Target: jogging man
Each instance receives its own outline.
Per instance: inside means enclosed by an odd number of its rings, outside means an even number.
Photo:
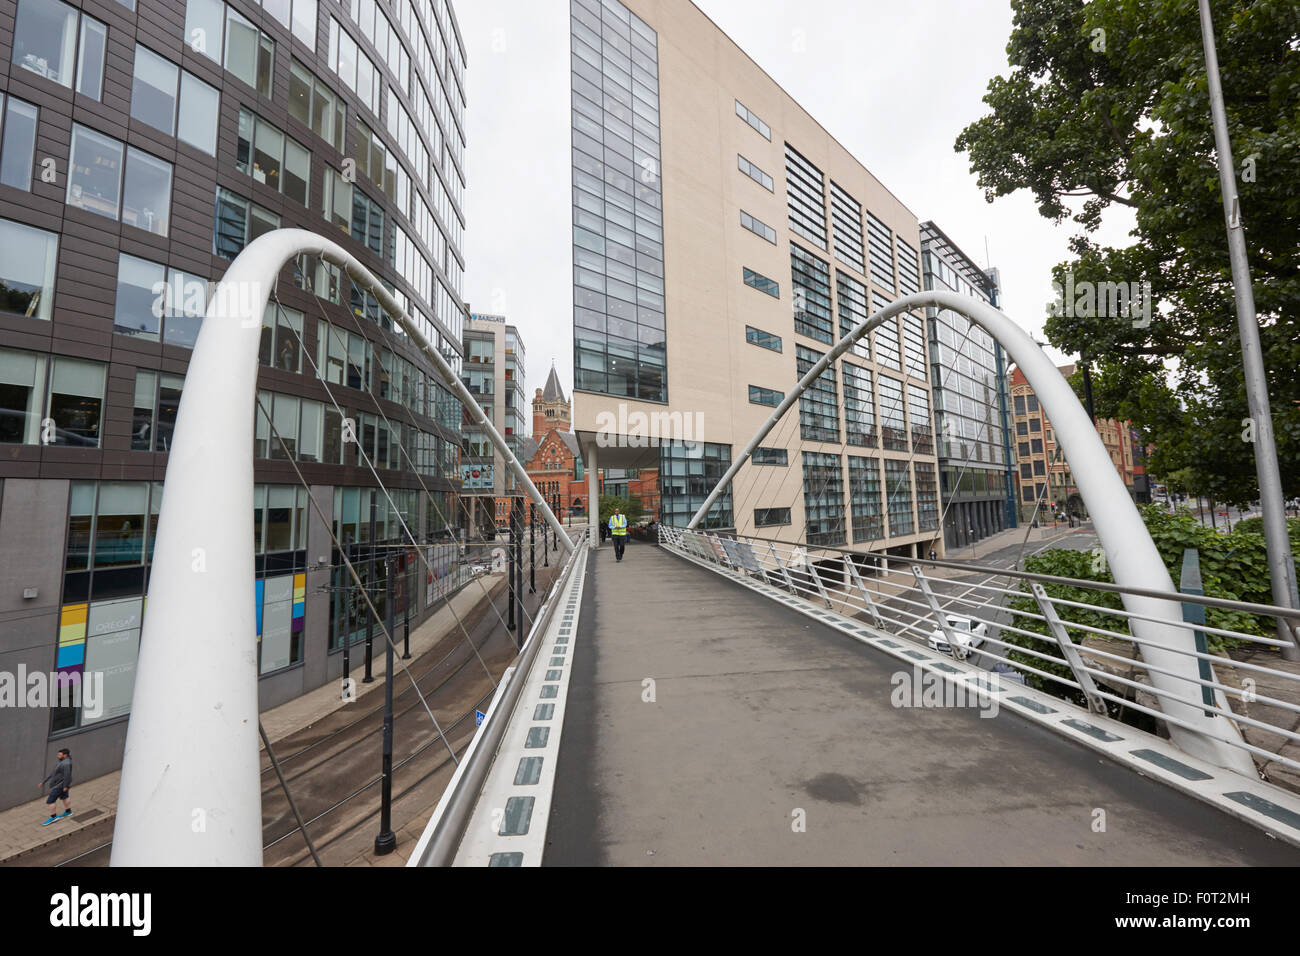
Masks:
[[[53,771],[42,783],[42,789],[50,788],[46,802],[51,809],[50,817],[41,825],[46,826],[58,820],[71,815],[70,798],[70,787],[72,776],[72,765],[69,749],[63,748],[58,751],[58,761]],[[56,816],[55,803],[61,798],[66,811]]]

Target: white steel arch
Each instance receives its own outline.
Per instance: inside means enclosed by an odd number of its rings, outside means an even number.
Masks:
[[[250,243],[231,264],[209,303],[188,367],[167,466],[118,797],[111,865],[260,866],[262,854],[255,612],[251,598],[255,567],[249,520],[253,506],[253,449],[260,332],[264,310],[282,267],[293,257],[308,252],[336,265],[376,297],[425,355],[487,435],[568,551],[572,541],[472,395],[391,294],[357,259],[336,243],[307,230],[281,228]]]
[[[1129,613],[1167,621],[1181,620],[1181,606],[1170,576],[1088,414],[1054,364],[1030,336],[1002,312],[976,299],[946,291],[926,291],[903,297],[867,318],[842,338],[798,382],[730,466],[686,527],[693,530],[762,441],[817,377],[868,331],[895,315],[910,309],[931,306],[960,313],[994,336],[1030,382],[1055,431],[1096,529],[1117,583],[1170,594],[1168,600],[1124,593],[1121,600]],[[1196,650],[1190,630],[1149,620],[1131,619],[1131,629],[1145,661],[1153,666],[1149,678],[1160,691],[1194,701],[1200,698],[1197,660],[1188,653]],[[1240,741],[1237,727],[1221,715],[1207,715],[1203,709],[1161,697],[1161,708],[1170,716],[1202,729],[1197,733],[1170,723],[1170,736],[1185,752],[1252,777],[1257,773],[1247,752],[1215,738]],[[1229,709],[1223,693],[1215,690],[1219,708]]]

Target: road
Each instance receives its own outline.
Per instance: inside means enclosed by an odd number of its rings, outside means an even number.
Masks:
[[[393,807],[392,826],[399,839],[399,860],[413,845],[454,770],[447,744],[459,756],[474,735],[474,709],[486,709],[494,681],[515,657],[514,639],[502,627],[507,603],[505,575],[483,578],[491,593],[462,618],[464,630],[455,623],[431,649],[407,664],[446,739],[440,736],[406,674],[398,667],[394,688]],[[378,831],[380,764],[383,710],[383,679],[363,687],[357,701],[274,743],[274,749],[324,865],[345,865],[373,858],[373,840]],[[314,865],[265,752],[261,755],[265,866]],[[114,819],[110,814],[101,822],[5,862],[14,866],[107,866],[109,858]],[[563,552],[555,552],[549,567],[543,566],[538,541],[537,593],[529,595],[525,577],[522,598],[528,620],[535,616],[550,582],[562,565]],[[523,548],[525,574],[529,553]]]
[[[1010,589],[1013,585],[1007,578],[982,570],[947,578],[931,578],[931,586],[941,608],[955,614],[974,617],[991,622],[988,637],[998,638],[998,625],[1012,623],[1012,615],[1001,607],[1006,596],[982,589],[983,584]],[[1067,535],[1045,543],[1034,540],[1035,532],[1031,530],[1030,538],[989,553],[970,563],[982,567],[1016,569],[1022,556],[1027,558],[1049,549],[1088,551],[1100,545],[1096,532],[1089,523]],[[976,666],[989,670],[1001,659],[1004,649],[986,644],[985,650],[973,652],[967,660]],[[933,620],[927,619],[908,628],[899,628],[896,633],[924,642],[934,628]],[[920,610],[906,601],[894,600],[883,602],[884,616],[911,620],[897,612],[905,610],[914,615]],[[966,563],[955,557],[948,560],[958,563]],[[906,596],[909,601],[917,598],[909,592]]]

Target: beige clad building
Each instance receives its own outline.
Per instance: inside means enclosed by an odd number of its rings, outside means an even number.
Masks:
[[[660,468],[662,521],[684,526],[712,486],[805,371],[846,331],[884,303],[920,289],[918,218],[689,0],[571,0],[573,95],[575,430],[591,477],[598,468]],[[783,540],[910,555],[942,550],[930,387],[923,312],[893,320],[854,348],[783,418],[708,517],[711,525]]]

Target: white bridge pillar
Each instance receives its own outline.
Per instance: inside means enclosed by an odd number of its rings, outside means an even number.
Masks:
[[[262,863],[256,627],[254,604],[255,565],[252,535],[254,430],[260,334],[263,312],[283,265],[302,252],[316,255],[336,265],[373,294],[413,340],[484,431],[568,551],[573,543],[512,453],[447,362],[377,279],[340,245],[306,230],[282,229],[258,237],[232,262],[209,304],[188,367],[169,456],[147,598],[119,792],[111,865],[256,866]]]

